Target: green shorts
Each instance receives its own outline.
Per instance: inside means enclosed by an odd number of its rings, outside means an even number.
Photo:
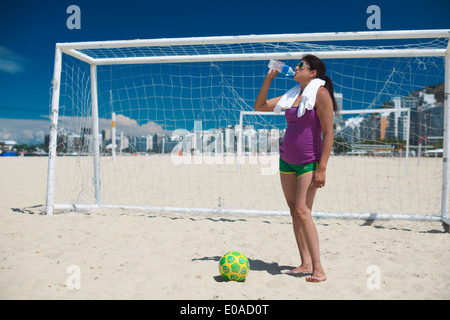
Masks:
[[[297,177],[297,178],[302,175],[309,172],[313,172],[317,170],[319,164],[318,162],[314,163],[310,163],[298,165],[295,165],[289,164],[280,158],[279,165],[279,169],[281,173],[289,174],[293,174],[296,173]]]

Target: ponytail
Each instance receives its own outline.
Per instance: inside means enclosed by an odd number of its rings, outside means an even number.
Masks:
[[[332,100],[333,107],[333,111],[337,114],[339,113],[339,109],[334,95],[334,89],[332,80],[326,75],[321,76],[323,77],[318,77],[326,82],[324,86],[328,91]]]

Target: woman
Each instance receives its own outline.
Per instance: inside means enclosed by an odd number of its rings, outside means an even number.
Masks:
[[[295,88],[291,89],[286,95],[267,100],[267,94],[272,80],[278,75],[278,71],[270,69],[256,99],[254,107],[256,111],[270,112],[276,110],[281,102],[289,104],[294,101],[292,105],[280,106],[286,109],[285,116],[288,123],[285,135],[280,148],[280,176],[283,192],[292,217],[294,233],[301,258],[301,265],[287,273],[313,273],[305,280],[309,282],[319,282],[327,280],[320,261],[319,241],[318,234],[311,213],[317,188],[324,187],[326,179],[326,169],[333,142],[333,113],[338,111],[331,79],[326,74],[326,69],[322,60],[312,55],[306,55],[295,69],[294,79],[301,84],[296,87],[298,91],[295,96]],[[308,102],[315,101],[309,108],[304,105]],[[305,88],[309,94],[307,98]]]

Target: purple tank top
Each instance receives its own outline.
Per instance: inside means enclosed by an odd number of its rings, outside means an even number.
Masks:
[[[319,162],[322,151],[322,132],[319,120],[315,108],[311,110],[306,110],[304,115],[300,117],[297,117],[298,107],[292,107],[284,112],[287,123],[286,131],[280,147],[280,158],[289,164],[298,165],[309,163]]]

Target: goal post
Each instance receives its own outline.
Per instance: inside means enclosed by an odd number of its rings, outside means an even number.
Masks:
[[[95,197],[95,204],[99,207],[101,204],[101,198],[100,183],[101,179],[100,174],[100,150],[99,127],[98,102],[97,85],[97,67],[94,63],[90,65],[91,83],[91,95],[92,117],[92,124],[93,146],[94,175]]]
[[[445,73],[444,96],[444,143],[443,162],[442,185],[442,191],[441,214],[442,221],[448,225],[449,227],[450,223],[449,202],[450,190],[450,166],[449,162],[450,158],[450,113],[450,42],[447,47],[447,51],[445,57]]]
[[[450,156],[449,135],[450,50],[449,46],[450,30],[419,30],[234,36],[66,43],[56,44],[50,118],[49,159],[45,213],[51,215],[54,209],[111,207],[144,208],[155,210],[276,214],[287,214],[279,187],[273,195],[262,189],[249,190],[251,185],[278,186],[277,178],[260,175],[265,164],[261,154],[249,155],[259,157],[254,163],[242,161],[247,156],[242,142],[244,129],[243,114],[250,120],[247,139],[254,137],[249,143],[267,143],[267,139],[282,138],[283,125],[276,120],[262,120],[252,113],[252,106],[267,69],[267,60],[278,59],[292,65],[306,54],[314,54],[324,60],[337,92],[343,94],[341,116],[364,109],[361,113],[374,114],[381,108],[386,111],[397,101],[402,107],[395,110],[406,114],[396,118],[370,119],[364,116],[364,124],[378,126],[368,134],[380,141],[380,133],[397,120],[408,135],[402,136],[406,146],[405,173],[411,168],[410,145],[422,131],[432,132],[439,120],[438,112],[443,109],[443,157],[440,164],[430,162],[423,172],[397,176],[400,164],[384,159],[350,159],[345,155],[334,155],[335,169],[345,171],[338,179],[346,179],[350,187],[345,191],[348,195],[330,192],[319,193],[319,200],[330,201],[329,207],[317,208],[316,216],[372,218],[399,218],[449,221],[449,160]],[[396,203],[421,197],[421,179],[430,175],[439,176],[442,182],[439,197],[428,202],[440,202],[439,210],[430,204],[412,213]],[[371,185],[365,197],[376,204],[354,208],[350,200],[359,183]],[[269,93],[281,95],[296,83],[279,75]],[[358,122],[345,137],[358,140],[364,140],[362,131],[369,131]],[[385,183],[392,183],[398,192],[405,186],[414,186],[409,195],[399,194],[385,199],[383,192],[394,193]],[[354,169],[364,171],[366,182],[349,181]],[[233,182],[236,186],[217,185],[213,179]],[[173,171],[175,177],[164,179],[159,177]],[[180,198],[192,191],[186,204]],[[382,167],[381,162],[389,172],[383,178]],[[341,198],[349,198],[343,206],[339,205]],[[371,169],[381,171],[372,177]],[[123,137],[117,145],[117,134]],[[166,195],[176,193],[172,199]],[[442,99],[440,85],[443,81]],[[112,151],[105,147],[108,142]],[[149,193],[156,198],[149,199]]]
[[[57,44],[55,52],[54,73],[52,83],[53,90],[51,103],[50,118],[49,149],[48,169],[47,176],[47,181],[46,204],[45,213],[50,216],[53,212],[53,206],[55,187],[55,167],[56,157],[57,135],[59,103],[61,73],[62,61],[62,52]]]

